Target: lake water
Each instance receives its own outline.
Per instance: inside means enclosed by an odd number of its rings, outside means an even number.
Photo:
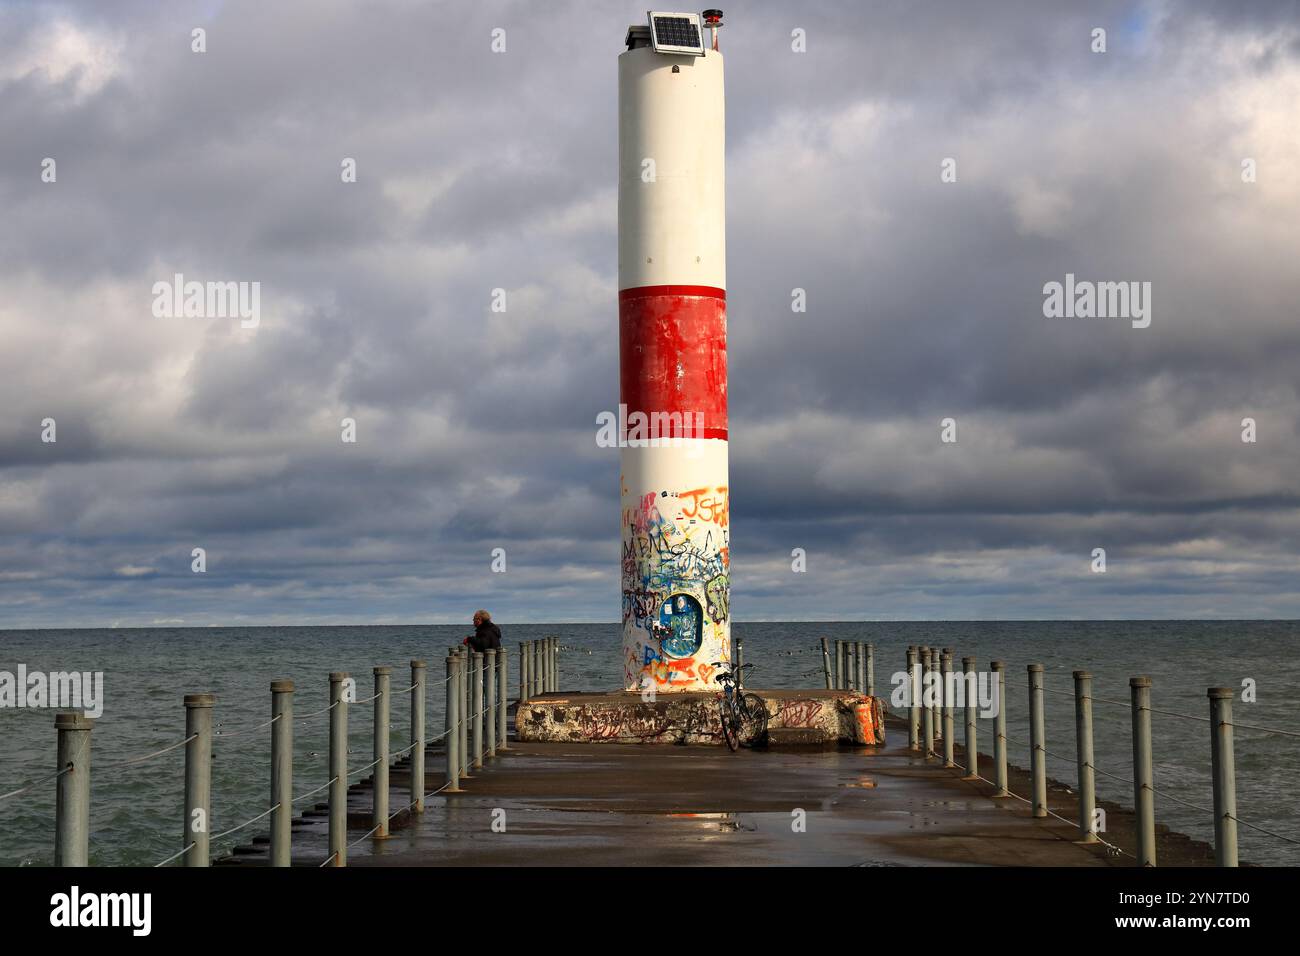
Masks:
[[[183,747],[138,765],[98,772],[98,768],[184,739],[184,693],[214,692],[218,729],[237,730],[269,719],[271,679],[290,678],[296,682],[295,711],[300,716],[328,705],[328,672],[345,669],[357,678],[359,698],[370,697],[374,664],[391,664],[393,689],[409,686],[409,659],[427,659],[431,681],[426,722],[430,737],[442,731],[446,650],[468,631],[458,626],[394,627],[331,627],[0,631],[0,671],[103,671],[105,708],[93,731],[90,863],[94,865],[153,864],[182,848]],[[1297,732],[1300,683],[1300,622],[1165,622],[748,623],[734,625],[733,633],[744,638],[746,660],[758,666],[749,683],[755,687],[823,687],[818,638],[868,641],[875,645],[877,693],[886,693],[910,643],[954,648],[954,657],[975,656],[981,670],[994,658],[1007,662],[1007,729],[1011,762],[1029,767],[1026,663],[1045,665],[1048,752],[1050,777],[1074,781],[1072,669],[1088,669],[1094,674],[1094,696],[1122,703],[1094,705],[1096,766],[1128,781],[1132,770],[1127,678],[1141,673],[1153,677],[1152,707],[1196,717],[1209,716],[1205,688],[1255,682],[1257,703],[1234,702],[1234,721]],[[1153,724],[1157,821],[1202,840],[1213,837],[1209,815],[1174,802],[1211,806],[1208,723],[1155,714]],[[1238,817],[1272,832],[1300,840],[1300,739],[1236,729]],[[554,634],[570,649],[560,657],[563,690],[610,690],[622,680],[619,625],[503,625],[512,692],[517,679],[517,642]],[[269,729],[214,741],[212,833],[240,824],[266,810],[269,784]],[[0,708],[0,795],[57,770],[53,711]],[[0,802],[0,866],[50,864],[53,853],[54,782]],[[327,716],[295,721],[295,793],[304,793],[326,782]],[[1300,864],[1300,847],[1242,826],[1239,832],[1241,859],[1272,865]],[[370,763],[372,711],[369,704],[352,708],[349,767]],[[395,694],[391,715],[391,750],[408,745],[408,697]],[[1099,776],[1098,796],[1131,806],[1131,784]],[[263,822],[213,844],[213,856],[265,829]],[[981,750],[991,751],[992,721],[980,721]]]

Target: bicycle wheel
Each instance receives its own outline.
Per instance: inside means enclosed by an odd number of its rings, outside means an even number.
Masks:
[[[760,745],[765,742],[767,727],[767,712],[765,702],[755,694],[746,693],[740,701],[741,720],[738,737],[741,744],[748,747]]]
[[[724,740],[729,750],[734,752],[738,749],[740,729],[738,720],[733,710],[729,705],[728,701],[724,698],[720,703],[720,715]]]

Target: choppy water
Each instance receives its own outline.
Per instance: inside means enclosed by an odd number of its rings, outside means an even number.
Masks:
[[[104,671],[106,707],[93,732],[91,864],[151,864],[182,848],[183,748],[138,765],[98,773],[94,769],[183,739],[185,692],[215,692],[219,728],[233,731],[269,719],[269,681],[289,677],[296,682],[295,710],[300,716],[327,706],[329,671],[348,670],[357,678],[359,697],[369,697],[373,665],[390,664],[394,689],[409,685],[409,659],[428,659],[431,677],[427,720],[430,736],[442,731],[445,650],[461,639],[467,628],[429,626],[0,631],[0,670]],[[1130,675],[1153,677],[1153,707],[1200,717],[1208,715],[1206,687],[1257,682],[1258,703],[1233,702],[1235,721],[1300,731],[1300,622],[982,622],[978,623],[755,623],[734,625],[756,670],[751,686],[821,686],[819,638],[869,641],[876,645],[877,693],[886,691],[890,673],[902,669],[907,644],[954,647],[956,657],[975,656],[981,669],[999,657],[1007,663],[1009,752],[1012,762],[1028,767],[1025,663],[1042,662],[1046,671],[1047,750],[1069,760],[1049,759],[1050,776],[1073,781],[1072,669],[1092,671],[1095,697],[1126,702]],[[1300,840],[1300,739],[1236,730],[1239,817],[1265,829]],[[1210,806],[1209,731],[1206,722],[1154,715],[1156,776],[1158,820],[1202,840],[1212,838],[1209,816],[1174,801]],[[241,823],[266,809],[269,784],[269,730],[214,742],[213,833]],[[560,658],[563,690],[610,689],[621,679],[619,626],[604,625],[505,625],[506,646],[553,633],[574,649]],[[56,770],[53,711],[0,709],[0,794]],[[53,853],[54,783],[0,802],[0,866],[49,864]],[[1132,769],[1128,707],[1096,703],[1094,716],[1097,766],[1127,780]],[[295,721],[295,794],[325,783],[327,717]],[[1241,858],[1275,865],[1300,863],[1300,848],[1244,827],[1240,831]],[[349,766],[370,762],[372,708],[360,704],[352,709]],[[409,716],[405,696],[394,696],[391,750],[406,747]],[[1131,806],[1131,784],[1100,777],[1098,795]],[[213,855],[262,831],[260,824],[213,844]],[[991,722],[981,722],[981,750],[991,749]],[[518,664],[511,653],[511,687]]]

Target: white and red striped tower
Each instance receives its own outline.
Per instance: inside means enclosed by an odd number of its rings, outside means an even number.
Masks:
[[[619,241],[620,401],[626,407],[627,443],[621,450],[622,623],[626,689],[665,692],[714,689],[715,662],[730,660],[730,604],[726,325],[723,59],[716,45],[721,12],[711,10],[702,15],[650,13],[650,26],[629,28],[626,51],[619,58]],[[641,421],[649,423],[649,432],[637,432]],[[712,27],[711,43],[701,34]]]

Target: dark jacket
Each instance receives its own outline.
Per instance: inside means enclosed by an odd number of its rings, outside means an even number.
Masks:
[[[475,634],[469,638],[469,644],[473,650],[480,652],[490,649],[499,649],[501,645],[501,632],[498,626],[490,621],[486,621],[477,626]]]

